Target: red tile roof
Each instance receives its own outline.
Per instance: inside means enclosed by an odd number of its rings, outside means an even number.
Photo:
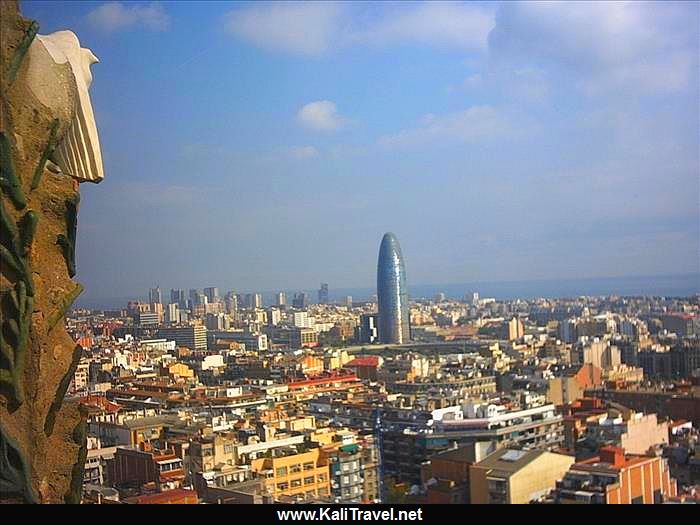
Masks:
[[[169,491],[153,494],[137,496],[124,500],[128,503],[143,504],[194,504],[198,503],[197,491],[184,489],[175,489]]]
[[[344,366],[348,367],[379,367],[379,356],[369,356],[367,357],[361,357],[355,358]]]

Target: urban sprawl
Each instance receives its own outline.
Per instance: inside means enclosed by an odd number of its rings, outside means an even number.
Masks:
[[[380,244],[376,296],[366,301],[329,301],[329,284],[322,284],[314,300],[305,293],[278,293],[269,305],[259,293],[220,292],[218,288],[149,290],[147,302],[131,301],[121,310],[74,310],[67,320],[68,329],[83,349],[66,396],[77,400],[88,413],[88,449],[83,484],[84,503],[541,503],[690,503],[700,501],[700,301],[700,297],[583,297],[500,301],[466,289],[464,298],[409,298],[403,257],[396,236],[387,233]]]

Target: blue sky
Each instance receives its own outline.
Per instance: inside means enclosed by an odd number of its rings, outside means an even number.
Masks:
[[[82,184],[78,247],[78,279],[86,285],[88,297],[140,296],[147,287],[200,287],[210,285],[240,290],[307,289],[326,281],[336,288],[371,286],[375,278],[377,252],[383,232],[394,231],[402,244],[410,284],[690,273],[699,271],[700,236],[698,40],[699,4],[694,2],[397,3],[95,2],[22,1],[23,15],[39,20],[42,33],[71,28],[98,57],[91,91],[104,157],[106,179],[98,185]]]

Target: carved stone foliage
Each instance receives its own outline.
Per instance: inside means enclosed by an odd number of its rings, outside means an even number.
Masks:
[[[37,22],[22,18],[16,0],[1,0],[0,5],[0,431],[0,501],[34,503],[80,503],[82,475],[86,454],[86,418],[77,405],[63,400],[83,351],[65,331],[64,316],[83,289],[81,284],[74,282],[79,193],[77,181],[99,181],[103,176],[97,133],[87,91],[92,78],[88,66],[97,60],[69,30],[41,37]],[[90,135],[84,141],[75,142],[79,134]]]
[[[28,477],[28,466],[18,444],[6,434],[0,425],[0,493],[5,498],[19,502],[29,502],[33,503],[37,502],[37,497],[31,485],[31,481]]]

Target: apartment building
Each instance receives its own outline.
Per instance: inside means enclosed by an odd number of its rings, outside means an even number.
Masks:
[[[251,461],[251,469],[265,479],[265,488],[268,493],[273,495],[276,500],[284,496],[298,497],[304,499],[330,496],[330,484],[328,458],[317,448],[298,453],[294,447],[289,449],[278,449],[271,452],[270,457],[259,458]]]
[[[569,470],[557,484],[551,498],[553,503],[612,504],[648,504],[661,503],[667,499],[677,496],[677,482],[671,477],[667,460],[661,457],[626,454],[623,448],[615,447],[603,447],[599,456],[573,464]]]
[[[526,504],[537,499],[551,491],[576,460],[572,456],[540,450],[521,450],[506,448],[495,452],[483,460],[469,467],[469,479],[471,504]]]

